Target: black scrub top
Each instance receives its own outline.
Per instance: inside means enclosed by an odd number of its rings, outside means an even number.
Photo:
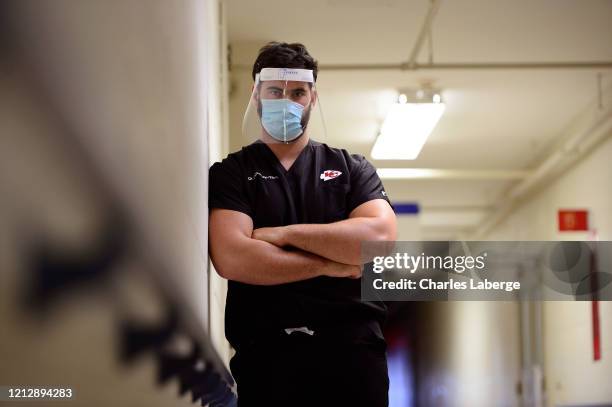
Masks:
[[[220,208],[243,212],[252,218],[254,229],[304,223],[330,223],[348,218],[351,211],[366,201],[377,199],[389,200],[374,167],[362,155],[352,155],[343,149],[333,148],[310,139],[289,170],[285,169],[270,148],[264,142],[256,141],[211,167],[209,175],[209,209]],[[315,331],[319,329],[331,330],[350,323],[371,325],[375,322],[380,337],[380,325],[386,317],[386,308],[383,302],[361,301],[360,279],[320,277],[307,280],[271,286],[252,285],[230,280],[228,284],[225,319],[226,337],[235,349],[254,342],[259,338],[289,328],[305,326]]]

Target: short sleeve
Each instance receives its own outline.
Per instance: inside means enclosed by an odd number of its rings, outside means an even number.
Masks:
[[[348,197],[348,211],[349,213],[361,204],[374,199],[384,199],[391,205],[390,201],[375,168],[361,155],[354,154],[349,156],[349,168],[351,168],[350,177],[350,191]]]
[[[209,171],[209,210],[214,208],[223,209],[227,209],[242,212],[252,217],[252,212],[245,192],[241,175],[240,167],[230,159],[226,159],[222,162],[213,164]]]

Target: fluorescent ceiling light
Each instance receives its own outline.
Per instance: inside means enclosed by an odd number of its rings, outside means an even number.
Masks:
[[[439,92],[418,90],[410,101],[404,93],[400,94],[399,101],[392,106],[385,119],[378,137],[371,152],[372,158],[379,160],[394,159],[413,160],[417,158],[428,137],[437,124],[445,109],[445,105],[441,100]]]

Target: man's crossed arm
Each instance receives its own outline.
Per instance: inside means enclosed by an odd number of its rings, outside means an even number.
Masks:
[[[278,247],[294,247],[340,263],[355,265],[361,265],[361,241],[388,241],[396,239],[396,216],[386,201],[379,199],[366,202],[352,211],[348,219],[328,224],[297,224],[285,226],[256,229],[253,233],[253,238],[271,243]]]
[[[262,228],[254,230],[251,218],[242,212],[220,209],[212,209],[209,224],[211,260],[220,275],[225,278],[250,284],[271,285],[298,281],[320,276],[359,278],[361,273],[360,260],[360,246],[362,241],[373,241],[396,240],[396,222],[395,215],[388,203],[381,199],[366,202],[354,209],[346,220],[328,224],[298,224],[279,227]]]

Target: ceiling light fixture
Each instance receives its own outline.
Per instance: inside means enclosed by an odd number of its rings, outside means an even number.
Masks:
[[[437,124],[445,109],[440,92],[429,88],[401,91],[397,101],[390,109],[384,121],[371,153],[373,159],[380,160],[390,159],[401,160],[413,160],[417,158],[428,137]]]

